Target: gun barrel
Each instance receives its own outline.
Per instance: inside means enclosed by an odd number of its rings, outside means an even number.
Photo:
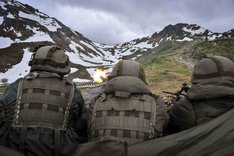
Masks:
[[[163,93],[168,94],[175,95],[176,97],[177,93],[167,92],[169,91],[167,91],[163,91]]]

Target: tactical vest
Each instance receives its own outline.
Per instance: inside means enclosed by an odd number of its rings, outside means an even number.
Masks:
[[[93,109],[93,119],[92,117],[93,125],[93,136],[96,140],[103,136],[112,136],[120,138],[125,140],[129,145],[138,142],[150,139],[154,137],[155,132],[156,110],[156,101],[152,95],[148,90],[138,90],[134,93],[135,92],[127,92],[122,89],[120,84],[120,86],[115,86],[115,82],[119,82],[119,83],[125,79],[129,82],[135,83],[136,87],[137,86],[145,85],[146,86],[144,82],[137,78],[129,79],[119,77],[115,78],[111,81],[105,90],[109,92],[104,93],[95,101]],[[125,88],[134,91],[134,88],[129,89],[126,84]],[[115,91],[112,92],[113,86],[114,86]]]
[[[58,74],[53,73],[41,72],[43,73],[32,72],[20,81],[18,88],[16,106],[14,119],[13,126],[20,126],[32,127],[36,126],[43,127],[48,127],[58,129],[65,129],[67,125],[67,122],[70,108],[73,97],[74,91],[74,87],[72,83],[64,79],[61,79]]]

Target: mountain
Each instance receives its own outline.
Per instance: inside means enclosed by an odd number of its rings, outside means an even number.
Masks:
[[[96,67],[104,67],[110,71],[111,67],[120,59],[127,59],[138,60],[152,53],[158,52],[163,47],[167,47],[168,44],[181,44],[189,42],[206,41],[211,41],[234,37],[234,31],[233,29],[224,33],[214,33],[196,24],[187,24],[181,23],[174,25],[168,25],[161,32],[156,32],[150,36],[136,39],[125,43],[110,45],[94,42],[85,37],[80,33],[66,26],[61,22],[55,18],[51,17],[28,5],[14,0],[0,0],[0,59],[1,57],[0,66],[0,78],[7,78],[11,82],[12,82],[19,77],[25,75],[30,69],[27,63],[29,60],[31,55],[31,51],[36,47],[40,45],[50,45],[55,43],[65,49],[68,56],[71,62],[72,71],[70,77],[75,81],[82,81],[87,79],[91,79]]]
[[[181,84],[185,82],[191,85],[190,81],[193,70],[193,68],[197,61],[205,57],[217,55],[223,56],[228,58],[234,61],[234,40],[233,36],[227,36],[224,32],[224,36],[211,41],[197,40],[180,42],[172,41],[165,42],[164,44],[159,44],[159,46],[150,50],[147,54],[141,57],[136,60],[142,64],[147,76],[147,81],[149,86],[154,93],[163,95],[161,97],[170,97],[163,100],[167,101],[171,99],[170,95],[162,94],[162,91],[167,91],[175,93],[180,90]],[[228,31],[230,35],[231,31]]]

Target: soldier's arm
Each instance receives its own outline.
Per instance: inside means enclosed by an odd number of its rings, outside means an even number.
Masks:
[[[79,118],[81,118],[83,112],[84,106],[84,101],[80,91],[77,89],[75,89],[73,98],[70,110],[70,114],[71,118],[70,121],[71,119],[72,124],[71,126],[75,128],[76,128],[77,124]]]
[[[84,100],[80,91],[81,90],[75,89],[74,95],[71,108],[70,111],[70,120],[71,126],[75,129],[77,133],[80,137],[79,142],[85,142],[87,139],[87,125],[86,121],[82,118],[82,115],[84,111]]]
[[[160,133],[165,134],[167,128],[168,122],[169,116],[168,118],[167,108],[165,103],[161,97],[159,96],[157,96],[156,99],[156,127]]]
[[[169,120],[168,129],[170,133],[176,133],[185,130],[194,126],[195,126],[195,115],[193,107],[191,102],[186,98],[183,98],[176,102],[177,103],[173,106],[172,106],[169,112]]]
[[[1,101],[1,97],[0,100],[0,124],[3,120],[5,115],[2,102]]]
[[[14,111],[14,107],[16,103],[17,91],[18,86],[19,82],[20,79],[17,80],[13,83],[7,86],[7,87],[4,92],[2,96],[0,96],[0,122],[4,120],[8,114],[8,113],[11,114],[9,111]]]

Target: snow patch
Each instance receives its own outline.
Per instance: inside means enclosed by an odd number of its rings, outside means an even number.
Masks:
[[[17,37],[21,37],[22,36],[21,32],[15,32],[15,33]]]
[[[7,18],[9,18],[14,19],[15,17],[10,13],[8,13]]]
[[[186,32],[188,32],[192,35],[198,34],[202,34],[207,30],[201,27],[199,29],[195,30],[188,29],[187,27],[183,27],[182,29]]]
[[[208,35],[212,35],[213,33],[209,31],[208,34]]]
[[[0,26],[3,22],[4,21],[3,16],[0,16]]]
[[[91,45],[83,41],[80,42],[80,44],[71,41],[71,45],[70,43],[69,46],[72,50],[74,52],[66,52],[67,56],[68,55],[71,62],[77,64],[81,64],[86,67],[94,67],[100,65],[104,66],[108,65],[108,66],[113,64],[117,62],[119,57],[120,56],[113,55],[108,51],[104,51],[102,47],[99,46],[104,46],[104,44],[98,44],[96,43]],[[80,52],[75,48],[78,47],[84,50],[84,46],[91,49],[97,53],[98,54],[90,53],[85,54]]]
[[[0,6],[3,10],[7,10],[6,6],[5,8],[5,3],[1,1],[0,2]]]
[[[41,12],[36,12],[37,15],[44,17],[49,18],[49,16]]]
[[[87,67],[88,66],[93,66],[93,64],[88,62],[85,62],[85,61],[81,59],[80,54],[76,52],[66,52],[66,54],[69,58],[70,62],[77,64],[80,64]]]
[[[71,41],[71,44],[70,42],[69,46],[73,51],[78,52],[76,47],[78,47],[83,50],[85,51],[85,50],[82,46],[78,44],[73,41]]]
[[[221,34],[214,34],[209,36],[208,37],[208,41],[212,41],[216,39],[217,38],[221,37],[223,35]]]
[[[153,48],[152,44],[149,44],[145,42],[143,42],[136,44],[135,47],[142,48],[142,49],[145,48]]]
[[[96,70],[96,68],[88,68],[85,70],[87,70],[91,77],[93,77],[94,73]]]
[[[23,41],[19,40],[16,41],[19,42],[32,42],[43,41],[47,41],[54,42],[48,34],[44,32],[40,31],[35,28],[32,28],[28,26],[25,28],[30,29],[35,33],[35,34],[27,39]]]
[[[93,42],[97,47],[106,48],[113,48],[115,46],[113,45],[108,45],[103,43],[99,43]]]
[[[160,46],[159,45],[160,41],[159,43],[156,42],[154,47]]]
[[[6,37],[1,37],[0,35],[0,48],[5,48],[10,46],[13,42],[10,38]]]
[[[79,70],[76,68],[71,68],[71,69],[70,73],[74,73]]]
[[[90,49],[91,49],[96,52],[98,53],[98,51],[91,45],[83,41],[80,41],[80,43],[85,45],[86,46]],[[102,55],[101,53],[100,55]]]
[[[62,28],[61,27],[54,19],[46,17],[44,18],[39,17],[41,16],[36,15],[28,14],[21,11],[20,10],[19,15],[20,17],[29,19],[35,21],[36,21],[45,27],[50,31],[55,32],[53,31],[57,31],[58,28]]]
[[[193,41],[193,39],[186,37],[182,38],[184,39],[177,39],[176,41],[182,42],[185,41]]]
[[[168,40],[171,40],[171,36],[170,36],[166,38],[166,42]]]

